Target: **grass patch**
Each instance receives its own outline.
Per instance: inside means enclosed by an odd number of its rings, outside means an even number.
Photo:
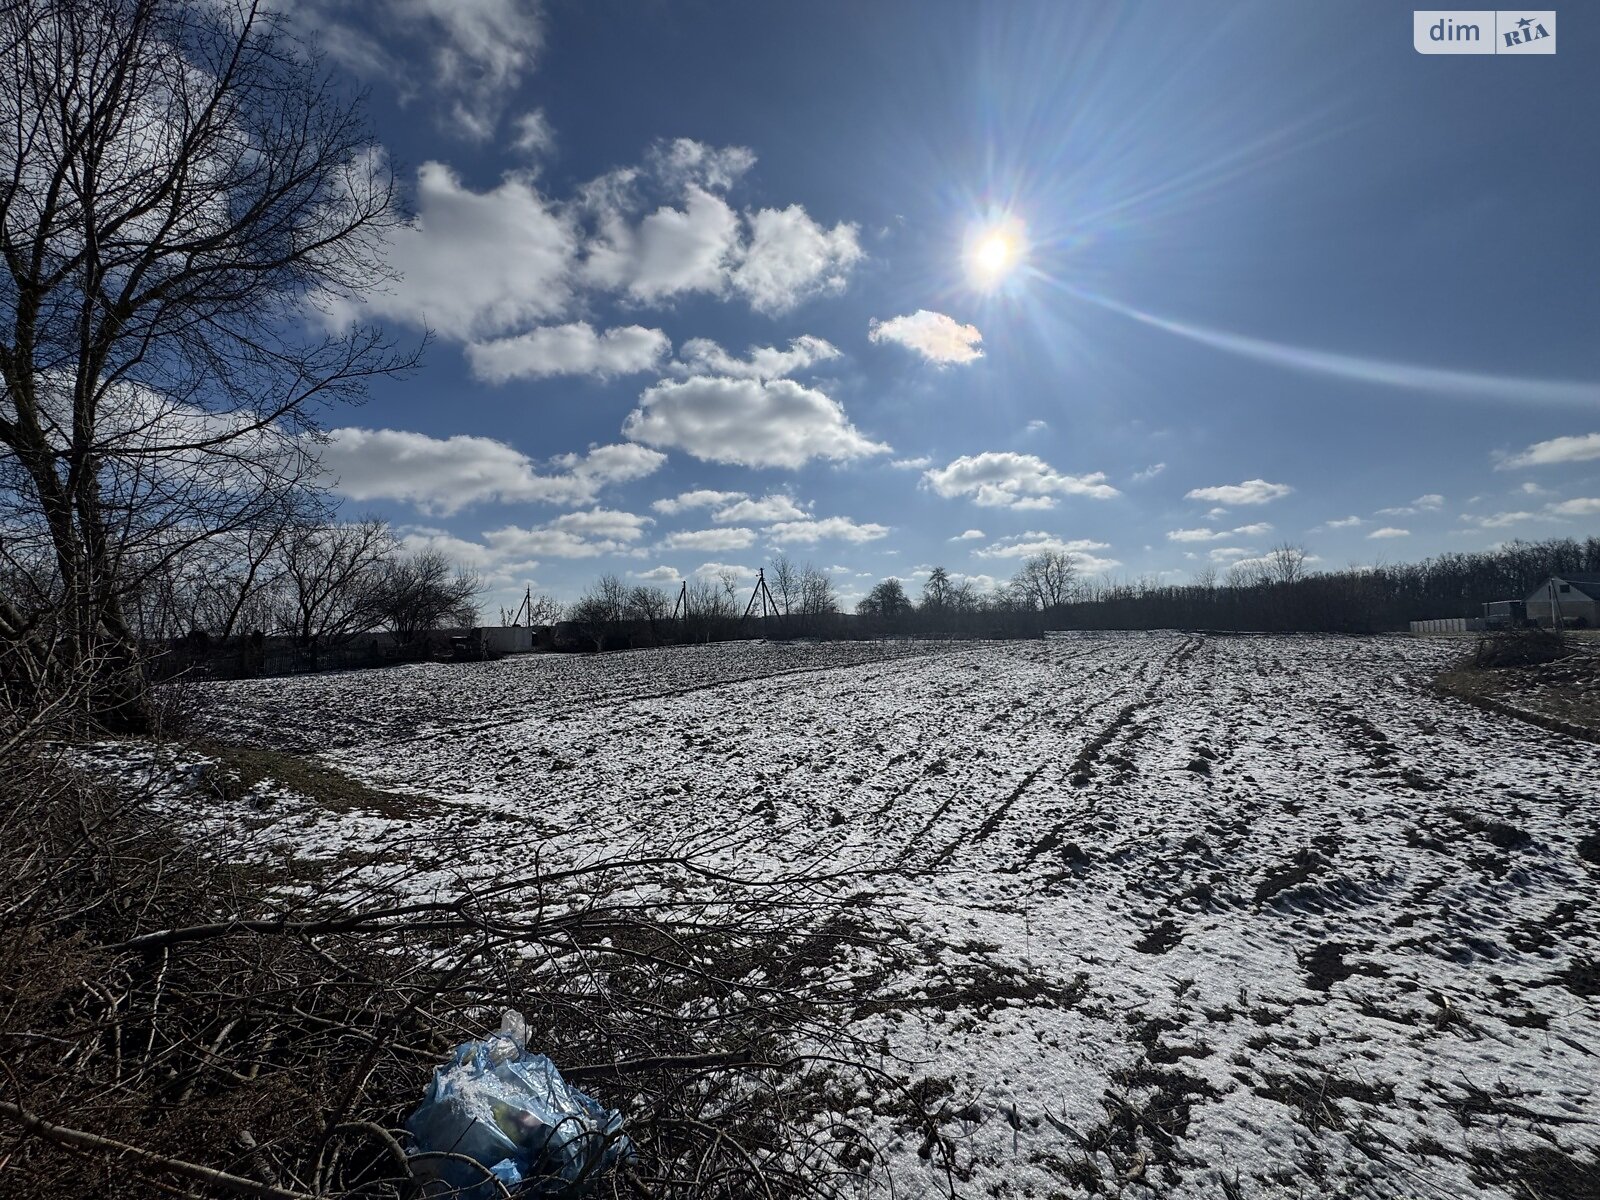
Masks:
[[[438,802],[428,797],[401,794],[374,788],[303,755],[277,750],[231,746],[202,741],[194,744],[194,749],[218,761],[219,769],[214,777],[219,787],[236,788],[239,796],[264,783],[274,783],[304,796],[332,813],[370,812],[392,819],[410,819],[438,809]]]

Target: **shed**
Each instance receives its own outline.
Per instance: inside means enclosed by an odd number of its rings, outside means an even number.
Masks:
[[[1539,625],[1554,625],[1557,612],[1562,624],[1569,627],[1594,627],[1600,624],[1600,573],[1571,573],[1549,577],[1526,596],[1527,616]]]

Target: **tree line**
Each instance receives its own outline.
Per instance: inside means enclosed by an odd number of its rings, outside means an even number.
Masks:
[[[563,614],[585,646],[596,650],[643,643],[712,641],[760,634],[799,637],[1032,637],[1049,630],[1136,630],[1179,628],[1253,632],[1377,633],[1406,630],[1412,620],[1478,615],[1487,601],[1523,598],[1553,573],[1600,572],[1600,537],[1510,543],[1486,552],[1440,554],[1414,563],[1313,571],[1305,548],[1286,543],[1223,574],[1208,568],[1186,583],[1085,577],[1070,554],[1051,550],[1026,558],[1011,579],[987,590],[936,565],[913,594],[900,576],[881,579],[847,613],[826,573],[779,555],[764,570],[776,614],[758,622],[746,617],[754,582],[724,568],[715,577],[685,582],[676,600],[659,586],[628,586],[618,575],[605,575]]]

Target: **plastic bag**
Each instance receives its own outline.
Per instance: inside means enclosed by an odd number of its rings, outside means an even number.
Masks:
[[[497,1035],[460,1045],[448,1063],[437,1069],[420,1106],[409,1116],[405,1127],[412,1138],[413,1173],[431,1183],[424,1195],[459,1195],[462,1200],[494,1200],[502,1193],[479,1168],[450,1154],[477,1160],[517,1198],[581,1196],[598,1176],[634,1156],[632,1146],[621,1130],[623,1117],[565,1082],[549,1058],[526,1051],[528,1029],[520,1013],[507,1010]]]

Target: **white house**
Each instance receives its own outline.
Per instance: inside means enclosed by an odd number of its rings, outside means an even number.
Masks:
[[[1600,624],[1600,573],[1575,573],[1550,577],[1529,593],[1526,600],[1528,618],[1543,626],[1552,625],[1557,612],[1563,625],[1593,628]]]

